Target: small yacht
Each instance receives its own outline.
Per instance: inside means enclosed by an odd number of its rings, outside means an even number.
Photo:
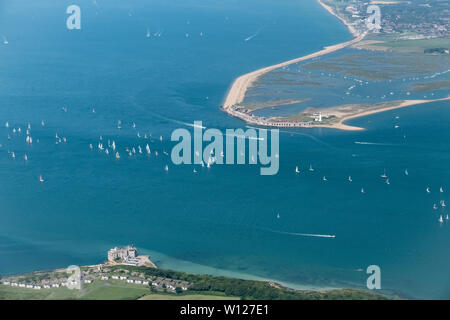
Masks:
[[[296,166],[295,171],[297,174],[300,172],[298,166]]]
[[[449,215],[447,214],[445,219],[448,220],[449,220]]]
[[[132,124],[132,128],[136,128],[136,124],[133,122]]]
[[[390,182],[389,179],[386,179],[385,183],[386,181],[386,185],[387,183],[389,186]]]
[[[443,219],[442,215],[440,215],[439,222],[442,223],[443,223]]]
[[[407,169],[405,169],[405,172],[404,172],[407,177],[409,174]]]
[[[104,150],[104,148],[102,144],[102,143],[99,142],[98,145],[98,149],[100,150]]]
[[[431,192],[429,187],[427,187],[426,190],[426,191],[429,195]]]
[[[385,169],[384,172],[381,176],[382,178],[386,179],[387,177]]]
[[[45,125],[45,123],[42,119],[41,124],[41,126],[44,127]]]
[[[322,181],[327,181],[327,179],[325,175],[322,179],[324,180]]]
[[[147,28],[147,30],[146,37],[149,38],[150,38],[151,34],[149,30],[149,28]]]
[[[361,188],[361,193],[363,193],[364,195],[365,191],[364,188]]]
[[[16,157],[14,152],[11,152],[11,156],[14,160]]]
[[[117,153],[115,155],[116,159],[120,159],[120,155],[119,152],[115,152]]]
[[[27,161],[28,159],[27,155],[25,153],[24,158],[24,160]]]
[[[168,165],[165,166],[165,171],[168,172],[169,168],[168,169]]]
[[[44,182],[44,180],[41,174],[39,177],[39,181],[42,182]]]
[[[348,178],[349,183],[350,182],[352,182],[352,177],[350,175]]]
[[[93,147],[92,142],[89,146],[89,147],[92,151]]]
[[[445,192],[443,191],[443,187],[440,187],[440,193],[441,193]]]
[[[312,165],[310,165],[309,170],[310,172],[311,170],[311,172],[315,170],[313,169]]]
[[[433,210],[437,210],[438,208],[437,204],[433,204]]]
[[[160,141],[163,141],[163,137],[161,135],[160,137]]]
[[[194,167],[193,172],[193,173],[197,173],[197,171]]]
[[[109,149],[106,149],[105,152],[108,156],[109,154]]]
[[[6,129],[7,128],[9,128],[9,123],[7,121],[5,124]]]
[[[138,146],[138,150],[139,154],[142,154],[143,153],[142,150],[141,146]]]
[[[277,214],[277,219],[280,219],[280,214]]]

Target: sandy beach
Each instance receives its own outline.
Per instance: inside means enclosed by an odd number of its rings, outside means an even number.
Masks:
[[[226,111],[230,108],[240,103],[244,100],[246,92],[259,77],[273,70],[287,66],[331,53],[339,50],[343,48],[354,44],[362,40],[365,35],[363,34],[352,40],[342,43],[327,47],[320,51],[298,58],[267,67],[263,68],[247,74],[243,75],[236,79],[230,89],[223,105],[223,109]]]
[[[243,75],[237,78],[232,85],[223,104],[224,111],[251,124],[264,125],[270,126],[272,122],[264,124],[259,121],[249,113],[235,112],[234,108],[244,101],[247,90],[251,87],[258,78],[267,73],[273,70],[318,57],[334,52],[355,44],[363,40],[366,34],[360,34],[354,29],[352,25],[333,11],[331,7],[323,3],[322,0],[317,0],[328,12],[336,17],[344,23],[355,37],[353,40],[327,47],[320,51],[298,58],[260,69]],[[314,123],[310,125],[300,127],[323,127],[349,131],[364,130],[364,128],[346,125],[345,122],[352,119],[377,113],[410,106],[438,101],[450,100],[450,96],[446,98],[430,100],[410,100],[396,101],[392,101],[393,105],[387,107],[370,109],[359,113],[348,115],[337,111],[334,115],[331,107],[329,113],[338,117],[339,121],[331,124],[318,124]],[[286,127],[296,126],[293,121],[286,121]],[[273,121],[273,126],[279,127],[283,125]]]

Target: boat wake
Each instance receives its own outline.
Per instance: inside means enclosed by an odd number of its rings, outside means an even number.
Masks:
[[[336,235],[318,234],[303,233],[287,232],[274,230],[268,229],[264,229],[267,231],[274,233],[289,235],[295,236],[308,237],[327,238],[335,238],[336,236]]]
[[[363,145],[372,145],[389,146],[394,146],[395,144],[386,143],[382,143],[368,142],[358,141],[353,142],[356,144]]]

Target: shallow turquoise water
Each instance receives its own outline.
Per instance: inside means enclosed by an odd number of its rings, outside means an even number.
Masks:
[[[351,121],[370,129],[363,132],[342,132],[321,129],[303,130],[280,130],[280,173],[275,176],[260,176],[256,166],[213,166],[194,175],[191,166],[171,166],[167,174],[163,168],[170,161],[163,153],[173,146],[167,138],[173,130],[200,119],[205,126],[219,129],[245,127],[244,123],[228,116],[218,109],[234,77],[249,71],[319,50],[324,46],[351,39],[345,27],[313,1],[278,1],[276,6],[268,1],[191,1],[130,1],[125,4],[115,1],[81,2],[83,22],[81,31],[68,31],[65,27],[65,9],[70,1],[41,1],[39,5],[23,1],[5,1],[0,9],[0,32],[8,37],[9,45],[0,45],[0,201],[0,273],[7,274],[43,269],[103,262],[109,247],[131,243],[150,253],[160,266],[191,271],[207,266],[299,285],[365,287],[366,274],[357,270],[377,263],[382,269],[382,288],[408,297],[450,298],[449,223],[439,224],[432,205],[446,195],[436,191],[450,179],[449,158],[450,113],[447,102],[418,106]],[[124,157],[118,161],[97,151],[89,151],[89,143],[97,144],[100,134],[104,140],[115,140],[119,147],[145,145],[135,134],[139,132],[165,137],[162,142],[156,139],[150,145],[161,155]],[[286,233],[336,234],[336,239],[303,237]],[[26,145],[24,132],[29,122],[34,142],[31,147]],[[392,184],[387,186],[379,176],[385,168]],[[67,137],[67,144],[55,144],[55,133]],[[147,26],[153,33],[162,32],[161,37],[145,37]],[[22,134],[12,134],[12,127],[22,127]],[[293,170],[298,164],[303,172],[296,177]],[[116,130],[117,120],[123,120],[123,130]],[[306,171],[310,163],[317,169],[314,173]],[[22,159],[25,151],[29,159],[26,165]],[[353,175],[353,184],[347,182],[347,175]],[[433,192],[429,195],[424,191],[428,185]],[[243,40],[259,31],[249,42]],[[37,182],[41,173],[46,183]],[[405,167],[410,171],[407,178],[403,173]],[[18,155],[14,161],[8,150]]]

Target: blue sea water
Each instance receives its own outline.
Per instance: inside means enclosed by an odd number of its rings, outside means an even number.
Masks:
[[[71,1],[16,1],[0,1],[0,33],[9,43],[0,45],[0,274],[7,274],[103,262],[110,247],[132,243],[162,267],[180,270],[272,279],[297,287],[307,286],[364,288],[367,276],[364,271],[369,264],[381,266],[383,290],[413,298],[450,298],[450,223],[438,223],[439,212],[432,211],[432,204],[449,198],[437,191],[450,180],[449,157],[450,114],[448,102],[441,102],[374,115],[349,122],[369,129],[361,132],[342,132],[330,129],[280,130],[280,170],[277,176],[260,176],[257,166],[213,166],[193,174],[193,166],[173,166],[163,151],[169,152],[173,145],[168,139],[173,130],[200,119],[206,127],[222,128],[245,128],[245,123],[222,112],[219,108],[234,78],[252,70],[320,50],[324,46],[349,40],[351,36],[343,25],[314,1],[268,0],[224,1],[199,0],[181,1],[77,1],[82,10],[82,30],[70,31],[65,28],[66,10]],[[120,149],[148,143],[137,137],[137,133],[153,135],[151,157],[122,155],[119,161],[88,146],[99,141],[115,140]],[[302,237],[294,233],[333,234],[336,238]],[[30,122],[33,146],[26,145],[25,132]],[[379,176],[385,168],[392,183],[387,186]],[[55,134],[67,138],[67,143],[56,143]],[[123,122],[123,130],[116,129],[118,119]],[[298,176],[293,172],[296,165],[303,171]],[[22,133],[13,133],[12,128],[22,128]],[[44,177],[45,183],[38,183],[39,174]],[[315,172],[306,171],[311,163]],[[147,27],[153,35],[146,37]],[[429,185],[432,194],[424,192]]]

